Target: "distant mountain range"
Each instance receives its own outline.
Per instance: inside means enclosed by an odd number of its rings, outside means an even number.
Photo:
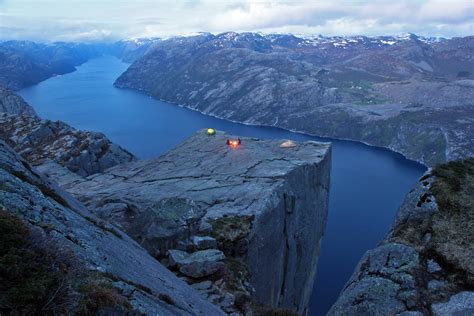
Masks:
[[[321,36],[305,37],[283,34],[234,33],[230,32],[217,35],[206,34],[141,43],[140,50],[147,52],[135,61],[116,81],[116,87],[137,89],[159,99],[178,104],[218,117],[249,124],[274,126],[321,136],[356,140],[389,148],[428,165],[472,155],[473,146],[474,60],[474,36],[449,39],[419,37],[413,34],[395,37],[327,37]]]
[[[370,144],[389,148],[428,165],[473,155],[474,51],[474,36],[450,39],[421,37],[414,34],[375,37],[357,36],[346,37],[298,36],[288,34],[228,33],[215,35],[207,33],[186,37],[133,39],[104,44],[64,43],[40,44],[24,41],[0,42],[0,84],[15,90],[37,83],[52,76],[73,71],[77,65],[102,54],[112,54],[133,65],[115,81],[116,87],[137,89],[155,98],[182,105],[217,117],[249,124],[274,126],[315,135],[362,141]]]

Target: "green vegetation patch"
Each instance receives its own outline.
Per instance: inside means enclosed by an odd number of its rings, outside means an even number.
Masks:
[[[0,208],[0,314],[40,315],[47,314],[76,314],[90,315],[109,307],[122,310],[129,310],[131,307],[127,300],[114,289],[110,281],[103,277],[97,277],[85,269],[83,264],[71,253],[63,249],[39,229],[30,229],[26,224],[3,208]]]
[[[440,210],[433,216],[431,225],[433,233],[431,246],[436,253],[441,256],[446,263],[459,272],[464,275],[466,282],[474,287],[474,158],[470,158],[464,160],[454,161],[435,167],[432,173],[437,177],[432,187],[432,191],[437,201]]]
[[[395,228],[392,236],[396,242],[400,242],[417,248],[425,258],[433,258],[442,264],[452,284],[460,290],[474,288],[474,157],[436,166],[432,172],[435,178],[430,191],[420,197],[420,203],[435,197],[439,210],[431,215],[412,216],[406,222],[402,223]],[[427,242],[423,239],[428,233],[432,238]]]
[[[224,252],[227,257],[239,257],[245,254],[248,246],[248,237],[250,233],[254,216],[234,216],[232,217],[221,217],[210,222],[213,228],[211,235],[218,241],[218,247]]]

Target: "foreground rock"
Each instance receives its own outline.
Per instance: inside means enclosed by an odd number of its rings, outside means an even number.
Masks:
[[[203,282],[199,277],[212,273],[219,274],[222,250],[226,257],[223,261],[227,268],[223,275],[217,275],[212,278],[224,294],[219,298],[219,302],[233,302],[239,295],[249,301],[251,297],[274,308],[288,308],[303,314],[307,311],[318,259],[320,242],[323,235],[327,216],[330,167],[330,148],[328,144],[310,142],[302,143],[290,148],[280,148],[281,141],[265,141],[243,137],[241,146],[234,149],[225,144],[229,135],[219,132],[212,137],[201,131],[158,159],[139,161],[114,167],[102,173],[83,178],[69,174],[54,164],[42,166],[42,170],[59,181],[61,185],[105,219],[111,221],[123,229],[155,256],[172,266],[176,263],[184,276],[191,276],[190,283]],[[211,252],[219,255],[211,260],[195,259]],[[213,241],[210,237],[216,238],[218,250],[198,250],[211,247]],[[192,263],[192,269],[182,268],[188,265],[176,259],[177,253],[185,262]],[[179,249],[184,252],[171,251],[169,259],[167,255],[171,249]],[[245,299],[239,308],[244,311]],[[203,240],[209,241],[209,245],[204,245]]]
[[[335,305],[334,304],[328,315],[474,315],[474,238],[472,232],[472,223],[474,223],[474,199],[472,194],[474,187],[474,158],[465,160],[453,162],[437,167],[425,175],[408,195],[398,212],[392,230],[377,248],[369,251],[364,255],[351,278],[347,283]]]
[[[13,115],[6,113],[0,113],[0,139],[4,140],[26,159],[31,164],[37,166],[45,163],[50,160],[58,163],[75,173],[85,176],[100,172],[118,164],[135,160],[133,155],[108,139],[102,133],[79,131],[60,121],[54,122],[47,120],[42,120],[35,116]]]
[[[70,196],[59,189],[34,170],[4,142],[0,140],[0,210],[16,215],[32,227],[40,230],[64,249],[68,249],[84,263],[87,270],[92,271],[102,278],[107,279],[129,302],[134,309],[149,315],[222,315],[221,311],[210,303],[202,299],[198,293],[166,269],[133,240],[120,230],[103,222]]]
[[[135,61],[116,81],[116,87],[138,89],[158,99],[182,105],[213,116],[254,125],[274,126],[320,136],[355,140],[392,149],[410,158],[431,166],[441,162],[474,156],[474,82],[473,37],[433,40],[412,35],[405,37],[323,37],[303,38],[285,34],[264,35],[253,33],[237,33],[229,32],[217,35],[203,34],[196,36],[172,38],[158,42],[143,56]]]
[[[23,115],[36,116],[34,109],[19,96],[12,91],[5,87],[0,84],[0,112],[18,115]]]

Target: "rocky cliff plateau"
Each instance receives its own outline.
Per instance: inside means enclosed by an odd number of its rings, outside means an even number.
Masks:
[[[316,270],[320,244],[327,218],[331,154],[329,144],[310,142],[300,144],[244,138],[240,146],[233,148],[225,143],[230,136],[220,132],[210,136],[204,131],[200,131],[175,149],[156,159],[139,161],[101,134],[75,130],[64,123],[42,120],[36,116],[9,114],[31,111],[28,104],[19,102],[8,107],[9,113],[0,113],[0,137],[7,141],[1,143],[4,172],[0,188],[0,203],[2,210],[27,222],[32,229],[46,229],[45,234],[54,241],[64,244],[56,233],[64,233],[67,239],[81,247],[80,251],[67,243],[63,246],[88,265],[92,259],[96,266],[90,270],[99,272],[134,309],[149,314],[174,314],[175,307],[191,314],[219,315],[221,311],[200,302],[186,307],[181,306],[181,293],[191,289],[229,314],[256,314],[278,310],[306,314]],[[173,289],[163,293],[160,284],[150,288],[146,273],[137,281],[135,261],[146,260],[142,265],[152,266],[143,255],[143,248],[188,284],[191,288],[177,288],[178,301],[174,299]],[[104,240],[96,241],[97,228],[109,233]],[[83,202],[85,206],[59,189],[55,181]],[[151,270],[165,268],[156,260]],[[130,253],[127,247],[138,248],[140,253]],[[118,259],[120,248],[129,254]],[[48,206],[51,198],[61,205]],[[14,147],[29,163],[14,152]],[[110,242],[111,250],[102,250]],[[104,262],[96,263],[101,254]],[[127,235],[141,245],[133,244]],[[130,260],[131,264],[127,269],[125,260]],[[113,239],[125,240],[123,245]],[[168,311],[163,311],[163,301]]]
[[[121,75],[114,84],[118,87],[136,89],[158,99],[182,105],[213,116],[249,124],[274,126],[315,135],[354,140],[391,149],[430,166],[446,161],[472,156],[474,145],[473,113],[474,87],[474,37],[446,39],[434,39],[419,37],[413,34],[405,37],[319,37],[304,38],[282,34],[264,35],[253,33],[236,33],[230,32],[217,35],[205,34],[189,37],[179,37],[156,42]]]
[[[240,146],[234,149],[226,144],[227,135],[221,132],[209,137],[204,131],[200,131],[179,146],[159,158],[122,164],[98,174],[83,178],[53,163],[38,168],[55,180],[101,218],[118,226],[189,283],[205,292],[208,297],[227,312],[248,312],[257,301],[270,307],[288,309],[306,315],[316,269],[320,244],[324,231],[327,216],[330,167],[330,148],[328,144],[308,142],[285,148],[280,147],[282,142],[243,138]],[[217,294],[207,291],[213,287],[218,289]]]

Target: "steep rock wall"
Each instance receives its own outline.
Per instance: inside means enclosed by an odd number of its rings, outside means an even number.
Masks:
[[[425,174],[408,195],[397,213],[393,227],[385,239],[374,249],[368,251],[362,258],[334,306],[330,310],[328,315],[471,315],[474,311],[474,255],[472,225],[474,218],[474,202],[472,193],[474,186],[474,159],[471,158],[439,166]]]
[[[238,292],[245,292],[254,299],[276,308],[287,308],[306,314],[314,278],[319,251],[319,244],[323,235],[327,216],[330,169],[330,145],[312,142],[300,143],[288,148],[279,147],[283,141],[266,141],[242,137],[242,144],[237,148],[233,149],[226,145],[226,139],[232,137],[221,132],[209,137],[201,130],[179,146],[159,158],[120,165],[103,173],[84,178],[69,174],[55,164],[42,166],[42,170],[57,180],[60,184],[103,218],[116,223],[157,257],[165,260],[169,249],[188,249],[189,238],[195,235],[216,237],[219,249],[226,255],[227,263],[231,262],[239,270],[233,279],[224,277],[220,286],[230,291],[234,304]],[[191,278],[190,283],[199,282]]]

